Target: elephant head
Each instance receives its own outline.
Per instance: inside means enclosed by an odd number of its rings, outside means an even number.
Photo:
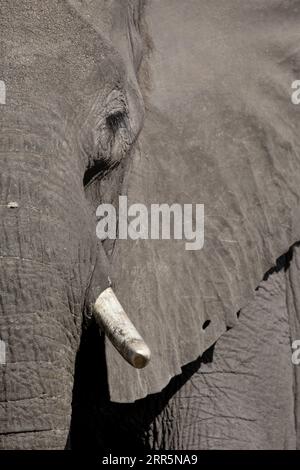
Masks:
[[[82,15],[76,1],[5,1],[1,1],[1,28],[3,40],[1,44],[1,83],[5,84],[6,94],[1,103],[0,215],[0,293],[1,297],[0,318],[1,341],[6,345],[6,361],[2,372],[0,414],[0,448],[23,448],[64,447],[69,430],[75,361],[83,326],[94,316],[122,354],[136,367],[143,367],[148,360],[150,352],[122,309],[111,287],[109,265],[104,248],[97,238],[95,228],[94,193],[89,189],[92,180],[97,180],[97,187],[105,200],[113,199],[119,188],[127,161],[143,123],[144,109],[135,74],[139,65],[138,28],[140,2],[125,1],[121,10],[116,8],[114,2],[97,2],[102,14],[96,28]],[[121,53],[111,39],[111,24],[120,21],[120,39],[130,51]]]
[[[299,216],[299,109],[290,102],[291,85],[300,75],[297,47],[298,12],[296,2],[290,1],[287,9],[280,1],[210,0],[119,1],[115,0],[16,1],[2,0],[3,62],[0,79],[6,86],[5,105],[1,105],[1,224],[0,245],[1,339],[7,344],[7,363],[3,370],[1,412],[4,417],[1,447],[61,447],[65,443],[70,420],[75,358],[79,346],[83,324],[89,324],[92,314],[108,329],[114,312],[107,312],[107,304],[121,310],[116,300],[101,294],[111,287],[107,277],[112,273],[117,294],[134,323],[150,345],[153,361],[142,371],[130,368],[109,344],[106,348],[109,400],[117,402],[131,402],[162,390],[183,365],[195,360],[223,334],[237,323],[239,310],[248,303],[263,276],[300,237]],[[125,191],[132,203],[199,203],[205,205],[205,240],[203,250],[185,251],[185,240],[123,240],[99,242],[95,236],[96,208],[100,202],[116,203],[118,195]],[[83,357],[83,367],[92,372],[89,386],[102,379],[98,357],[92,347]],[[146,112],[144,126],[139,136],[144,118],[143,95]]]

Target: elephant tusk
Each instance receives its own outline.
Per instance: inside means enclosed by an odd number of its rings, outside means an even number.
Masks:
[[[94,317],[99,327],[107,336],[114,346],[127,362],[136,368],[142,368],[146,366],[150,360],[151,353],[149,348],[128,317],[113,291],[110,287],[102,292],[97,299],[94,306]]]

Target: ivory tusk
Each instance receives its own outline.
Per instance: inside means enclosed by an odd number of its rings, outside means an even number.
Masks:
[[[136,368],[142,368],[146,366],[150,359],[151,353],[149,348],[132,323],[128,317],[113,291],[110,287],[102,292],[97,299],[94,306],[94,316],[97,323],[100,328],[108,337],[114,346],[127,362]]]

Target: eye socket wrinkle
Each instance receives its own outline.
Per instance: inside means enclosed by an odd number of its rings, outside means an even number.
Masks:
[[[89,158],[89,164],[83,176],[83,185],[86,188],[95,181],[109,173],[118,165],[122,159],[120,154],[117,159],[113,157],[113,147],[116,142],[122,143],[120,148],[124,151],[130,145],[129,140],[129,133],[127,117],[127,111],[119,108],[108,114],[102,123],[101,132],[99,132],[98,137],[97,148],[94,155],[91,154]]]

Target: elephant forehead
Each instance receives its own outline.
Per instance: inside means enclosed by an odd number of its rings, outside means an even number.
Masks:
[[[24,103],[37,104],[40,122],[49,123],[50,117],[41,113],[51,111],[59,125],[66,119],[73,120],[79,118],[82,122],[92,106],[96,103],[97,110],[102,110],[106,99],[112,90],[123,88],[126,80],[126,70],[121,56],[108,39],[102,34],[101,27],[97,30],[75,9],[66,1],[47,1],[43,2],[33,1],[24,3],[13,0],[12,2],[1,2],[1,10],[0,27],[2,32],[1,57],[2,80],[6,83],[9,106],[4,111],[14,110],[14,119],[19,115],[12,106],[24,107]],[[24,119],[30,125],[33,119],[28,120],[27,110],[23,110]]]
[[[69,69],[75,79],[85,78],[94,71],[103,76],[109,65],[110,69],[106,75],[111,81],[115,79],[115,74],[120,78],[124,72],[122,65],[122,60],[100,29],[96,30],[90,26],[80,14],[65,1],[61,2],[55,0],[51,1],[39,2],[34,0],[25,4],[17,1],[8,2],[4,1],[1,5],[1,28],[3,32],[2,39],[3,55],[1,59],[12,67],[17,66],[23,66],[26,75],[26,67],[32,67],[32,74],[37,68],[45,70],[42,80],[46,81],[46,74],[52,78],[55,73]]]

